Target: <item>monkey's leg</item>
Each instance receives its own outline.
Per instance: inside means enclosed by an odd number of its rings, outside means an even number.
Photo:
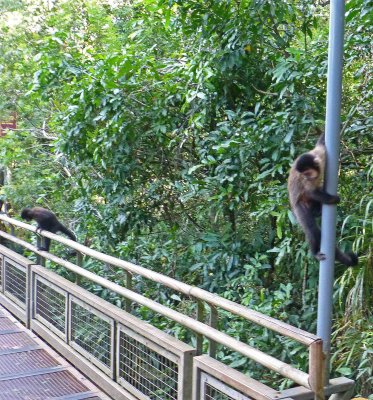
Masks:
[[[43,240],[44,244],[38,248],[38,250],[45,251],[49,251],[51,240],[51,239],[44,237],[43,236]]]
[[[314,255],[316,259],[320,261],[325,259],[326,258],[325,254],[320,252],[321,232],[319,228],[315,225],[312,229],[307,236],[310,246],[312,254]]]

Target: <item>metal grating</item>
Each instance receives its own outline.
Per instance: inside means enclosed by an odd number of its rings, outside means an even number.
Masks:
[[[0,335],[0,351],[2,350],[15,349],[21,349],[30,346],[35,346],[36,342],[25,332],[18,332],[20,333],[15,333],[3,335]]]
[[[0,254],[0,292],[1,292],[3,288],[2,287],[3,277],[2,279],[3,273],[3,258]]]
[[[41,279],[36,279],[35,315],[40,317],[55,328],[62,333],[65,333],[66,329],[65,327],[66,319],[66,307],[67,301],[66,296],[40,280]]]
[[[0,400],[20,400],[31,399],[35,400],[50,399],[57,397],[70,395],[90,391],[83,383],[78,380],[68,371],[59,371],[59,372],[19,378],[6,381],[0,381]]]
[[[73,342],[90,355],[94,357],[98,361],[109,369],[112,364],[111,356],[112,344],[112,328],[111,323],[97,315],[90,307],[79,304],[75,301],[71,301],[71,341]]]
[[[4,269],[5,275],[5,291],[12,295],[17,299],[23,304],[26,304],[26,268],[22,267],[15,264],[14,265],[5,260],[5,271]]]
[[[2,330],[3,331],[6,331],[12,329],[17,329],[17,327],[12,321],[7,318],[1,318],[0,321],[0,334]]]
[[[16,373],[31,372],[43,368],[54,367],[60,365],[58,361],[55,359],[48,353],[44,349],[30,351],[3,355],[0,356],[0,378],[2,374],[3,375]]]
[[[174,362],[131,337],[122,331],[120,331],[119,346],[119,369],[118,373],[119,377],[145,395],[153,400],[174,400],[178,399],[178,365]]]

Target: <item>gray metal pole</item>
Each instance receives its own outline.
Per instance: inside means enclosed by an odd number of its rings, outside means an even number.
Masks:
[[[340,135],[340,119],[342,84],[343,52],[344,24],[345,0],[331,0],[330,5],[329,44],[327,86],[326,117],[325,136],[327,153],[326,180],[326,191],[331,194],[337,194]],[[329,365],[330,355],[333,301],[334,267],[335,259],[336,207],[332,205],[322,205],[321,252],[326,255],[326,259],[320,262],[318,304],[317,335],[323,339],[323,348],[326,358],[326,369],[325,384],[329,382]]]

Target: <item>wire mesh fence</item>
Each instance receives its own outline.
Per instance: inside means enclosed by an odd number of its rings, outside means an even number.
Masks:
[[[205,390],[204,399],[206,400],[235,400],[234,398],[222,392],[216,388],[208,384],[207,383],[204,389]]]
[[[258,398],[272,400],[278,398],[279,392],[278,392],[263,384],[206,355],[195,357],[193,361],[194,365],[194,389],[193,400],[250,400]]]
[[[196,352],[193,348],[147,324],[70,282],[41,267],[32,266],[34,299],[33,300],[33,318],[62,339],[82,357],[113,379],[121,389],[139,399],[160,400],[191,400],[191,389],[192,355]],[[183,381],[188,381],[189,385],[185,385]]]
[[[130,385],[135,389],[155,400],[174,400],[178,399],[178,381],[179,371],[178,364],[167,357],[164,351],[160,347],[158,352],[151,348],[146,344],[136,339],[126,330],[120,329],[119,334],[119,361],[118,374],[120,382],[126,386]]]
[[[71,299],[71,329],[70,338],[71,344],[76,350],[84,353],[93,361],[104,366],[106,371],[111,372],[113,363],[112,356],[113,327],[114,321],[110,320],[97,310],[95,310],[86,304],[75,299]]]
[[[204,382],[204,386],[201,392],[200,400],[251,400],[250,398],[239,392],[235,390],[230,386],[223,383],[223,382],[215,381],[215,386],[213,382]],[[217,386],[216,384],[217,382],[219,382]]]
[[[21,307],[26,307],[26,267],[13,263],[6,259],[4,265],[4,291],[11,295],[15,300]]]
[[[191,400],[193,395],[193,400],[247,400],[259,398],[277,399],[279,393],[207,356],[196,356],[196,349],[180,341],[121,309],[91,293],[74,283],[0,245],[2,262],[0,257],[0,299],[4,305],[37,334],[56,347],[58,351],[89,376],[99,381],[99,386],[116,399],[131,398],[142,400]],[[171,313],[152,301],[144,298],[139,300],[139,304],[150,304],[149,308],[167,318]],[[285,364],[296,381],[304,382],[308,375]],[[189,321],[189,317],[185,316],[186,325],[192,330],[200,331],[202,322]],[[206,336],[210,339],[212,328],[206,325]],[[139,296],[128,295],[128,299],[135,302]],[[179,322],[180,316],[175,314],[169,317]],[[101,284],[110,288],[115,284],[108,282]],[[126,296],[126,291],[121,288],[117,292]],[[200,362],[199,372],[191,376]],[[312,366],[317,365],[318,358],[314,357]],[[318,340],[309,346],[323,344]],[[74,272],[77,268],[66,262]],[[104,278],[96,278],[100,285]],[[279,360],[273,365],[278,369]],[[313,338],[307,338],[302,340],[306,342]],[[11,336],[16,339],[16,333]],[[302,386],[309,387],[307,383]]]
[[[39,277],[35,277],[35,286],[34,309],[35,317],[43,323],[46,323],[51,329],[66,336],[66,323],[67,301],[67,293],[63,291],[51,283]]]

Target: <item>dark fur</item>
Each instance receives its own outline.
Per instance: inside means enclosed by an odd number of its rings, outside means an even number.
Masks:
[[[315,164],[314,158],[311,154],[305,153],[298,159],[295,168],[298,172],[303,172],[310,168],[312,168],[318,171],[320,170],[319,166],[316,162]]]
[[[295,215],[305,234],[313,255],[319,260],[325,259],[325,255],[320,253],[321,231],[315,219],[321,215],[321,208],[322,204],[336,204],[340,201],[339,196],[328,194],[323,188],[323,182],[326,158],[326,153],[324,139],[324,135],[321,135],[314,149],[309,152],[303,154],[296,159],[290,171],[288,182],[288,189],[290,202],[292,210]],[[358,261],[357,255],[353,253],[344,253],[336,247],[335,258],[343,264],[349,266],[356,265]]]
[[[59,221],[54,213],[44,208],[38,207],[32,208],[24,208],[21,213],[22,218],[28,221],[35,220],[37,223],[37,229],[44,230],[54,233],[61,232],[68,236],[71,240],[76,241],[76,238],[73,232],[71,231],[61,223]],[[45,242],[43,247],[39,247],[39,250],[49,251],[50,244],[51,240],[48,238],[44,238]]]

